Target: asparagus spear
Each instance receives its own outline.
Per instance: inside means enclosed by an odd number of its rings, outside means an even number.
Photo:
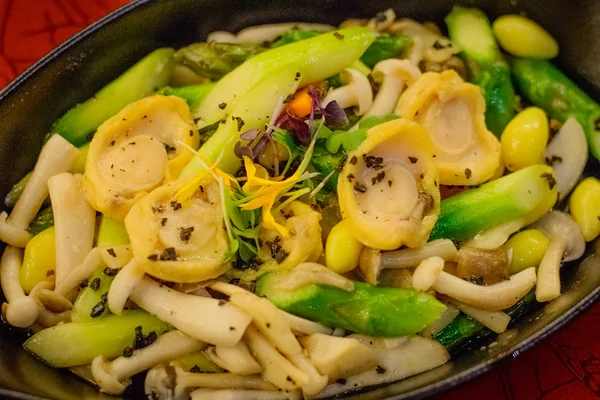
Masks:
[[[430,295],[414,290],[377,287],[354,281],[354,291],[346,291],[329,285],[313,284],[297,288],[292,291],[285,291],[278,289],[277,284],[286,278],[287,273],[265,274],[257,283],[257,294],[265,296],[278,307],[286,311],[330,327],[343,328],[351,331],[379,337],[397,337],[416,333],[437,319],[445,309],[445,306]]]
[[[46,206],[48,207],[43,208],[30,223],[28,230],[34,236],[47,229],[54,226],[54,218],[52,208],[51,206]]]
[[[486,124],[489,130],[499,137],[508,123],[514,116],[515,93],[511,81],[510,68],[502,56],[494,37],[490,22],[485,14],[481,10],[460,7],[456,6],[446,18],[450,39],[459,46],[466,61],[471,77],[472,82],[480,87],[486,102]]]
[[[531,59],[516,58],[511,63],[513,76],[519,90],[535,105],[545,110],[549,116],[563,123],[570,117],[575,117],[582,126],[586,134],[590,151],[596,158],[600,160],[600,105],[593,100],[574,83],[548,61]]]
[[[174,50],[169,48],[157,49],[148,55],[116,79],[104,87],[94,96],[83,103],[76,105],[58,120],[52,129],[52,133],[57,133],[75,145],[81,145],[88,141],[88,136],[92,133],[105,121],[120,111],[123,107],[152,93],[169,82],[172,72],[172,57]]]
[[[549,198],[556,199],[556,183],[552,168],[545,165],[533,165],[485,184],[480,187],[469,190],[447,199],[441,202],[440,214],[436,224],[431,232],[429,240],[433,240],[445,238],[460,242],[473,238],[477,234],[509,221],[526,216],[541,206],[548,203]]]
[[[86,322],[72,322],[54,326],[40,331],[31,337],[23,344],[24,348],[52,366],[58,368],[90,364],[95,357],[102,355],[110,359],[121,355],[127,347],[133,348],[140,334],[153,337],[167,331],[171,326],[156,317],[142,310],[126,311],[121,316],[111,315],[105,318]]]
[[[175,88],[167,86],[161,89],[158,93],[162,94],[167,96],[172,95],[179,97],[185,100],[189,107],[193,107],[201,102],[210,92],[216,84],[214,83],[205,83],[203,84],[193,85]]]

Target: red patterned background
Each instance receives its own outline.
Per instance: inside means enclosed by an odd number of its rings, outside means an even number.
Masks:
[[[583,400],[600,398],[600,303],[552,337],[514,359],[502,362],[491,372],[448,393],[436,397],[443,400],[483,399],[490,400],[512,399],[517,400],[542,399],[547,400],[572,399]],[[0,89],[34,62],[60,43],[80,30],[121,5],[125,4],[128,0],[0,0]]]

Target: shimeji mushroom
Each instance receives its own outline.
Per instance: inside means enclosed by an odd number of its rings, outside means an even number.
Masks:
[[[586,137],[583,129],[579,122],[572,116],[564,124],[550,142],[547,147],[545,153],[546,160],[551,162],[554,170],[559,200],[563,199],[567,196],[577,183],[582,173],[587,162],[588,154],[588,147]]]
[[[343,290],[350,291],[354,290],[354,285],[352,281],[332,271],[326,267],[320,264],[311,262],[307,262],[299,265],[289,272],[286,280],[277,284],[274,288],[277,290],[290,291],[303,286],[314,284],[321,284],[336,287]]]
[[[441,273],[444,267],[444,259],[437,257],[430,257],[419,264],[414,271],[412,279],[412,285],[414,289],[424,291],[429,290]]]
[[[273,41],[286,32],[293,29],[324,32],[334,30],[335,26],[324,24],[316,24],[297,22],[288,22],[290,23],[269,24],[253,26],[242,30],[235,34],[224,31],[216,31],[209,34],[207,38],[207,42],[226,43],[255,43],[260,44]]]
[[[421,73],[416,65],[407,60],[391,59],[387,59],[376,64],[371,74],[374,81],[380,85],[380,89],[375,98],[372,105],[363,117],[374,116],[381,116],[392,113],[402,92],[407,85],[409,86],[413,83],[420,77]]]
[[[28,327],[34,323],[38,316],[38,305],[34,299],[26,295],[23,290],[19,280],[19,272],[22,262],[22,250],[12,246],[8,246],[4,252],[0,261],[0,283],[4,294],[9,304],[3,304],[2,313],[5,317],[8,323],[14,326],[22,328]]]
[[[96,213],[84,196],[81,189],[79,176],[66,173],[62,173],[49,178],[48,184],[54,217],[56,249],[56,284],[59,285],[64,278],[83,261],[92,248],[94,239],[96,217]]]
[[[172,400],[174,395],[175,377],[167,371],[167,366],[164,364],[160,364],[155,366],[148,371],[144,380],[144,392],[149,400],[157,398],[163,400]]]
[[[386,252],[382,252],[378,250],[370,248],[365,248],[361,254],[359,262],[359,266],[367,282],[374,285],[378,283],[380,274],[382,270],[390,268],[411,268],[416,267],[423,261],[432,257],[439,257],[446,261],[457,261],[458,255],[458,251],[452,240],[442,239],[438,239],[416,248],[410,249],[410,248]]]
[[[453,69],[440,73],[429,72],[424,74],[402,94],[396,107],[396,113],[404,119],[412,120],[422,125],[427,130],[434,145],[440,183],[446,185],[476,185],[487,181],[493,177],[501,163],[501,146],[499,141],[485,126],[485,101],[478,86],[465,82]]]
[[[576,222],[568,215],[559,211],[552,211],[535,223],[532,227],[541,231],[550,239],[550,243],[546,252],[538,268],[538,280],[536,290],[536,298],[538,302],[544,302],[549,301],[559,296],[561,292],[560,271],[560,265],[562,261],[571,261],[580,258],[583,254],[585,250],[585,241]]]
[[[29,294],[28,296],[36,301],[38,308],[38,316],[36,322],[45,327],[53,327],[60,323],[71,322],[71,310],[72,304],[62,296],[57,294],[52,291],[53,283],[49,281],[43,281],[36,284]]]
[[[515,304],[533,288],[536,283],[536,275],[535,268],[531,267],[511,276],[508,280],[488,286],[481,286],[464,280],[448,273],[442,271],[433,286],[433,289],[452,298],[481,309],[491,311],[499,311],[510,307]]]
[[[251,355],[247,346],[243,341],[239,341],[236,345],[229,347],[219,345],[209,349],[206,352],[210,359],[217,365],[230,372],[242,375],[249,375],[261,373],[262,368]]]
[[[176,374],[175,383],[176,383],[174,393],[175,399],[185,399],[190,391],[196,388],[207,389],[230,389],[234,388],[239,390],[258,391],[281,393],[276,386],[266,381],[259,375],[240,375],[232,373],[190,373],[176,367],[175,370]],[[262,399],[262,397],[253,397],[258,398]]]
[[[102,391],[111,394],[121,394],[129,385],[131,376],[143,371],[156,365],[172,360],[185,354],[198,350],[204,346],[203,342],[188,336],[178,331],[172,331],[159,336],[154,343],[140,350],[135,350],[130,357],[121,357],[109,362],[103,356],[99,356],[94,359],[92,363],[92,374],[94,379]]]
[[[388,30],[396,35],[401,35],[410,37],[413,41],[413,45],[403,56],[417,66],[422,60],[428,63],[441,64],[460,52],[458,47],[453,45],[449,39],[435,32],[424,25],[411,19],[403,18],[392,23]]]
[[[126,303],[133,290],[145,274],[144,270],[138,267],[135,259],[133,259],[118,272],[109,289],[107,302],[110,310],[115,314],[120,315],[123,311]]]
[[[410,247],[418,247],[424,245],[439,215],[440,203],[440,195],[438,187],[437,163],[433,157],[434,147],[427,131],[417,123],[404,119],[397,119],[375,126],[369,130],[366,138],[357,149],[348,154],[348,159],[339,177],[337,189],[341,214],[357,240],[367,246],[385,250],[394,250],[403,245]]]
[[[173,96],[154,95],[134,102],[106,121],[99,127],[91,142],[86,165],[83,186],[86,197],[95,209],[114,219],[122,221],[133,204],[150,191],[160,185],[175,179],[193,155],[187,147],[198,148],[199,136],[188,107],[183,99]]]
[[[365,114],[371,107],[373,103],[373,95],[370,83],[367,77],[358,71],[347,67],[340,75],[344,86],[333,89],[329,92],[323,100],[325,106],[332,101],[336,101],[341,108],[345,108],[356,107],[356,114],[360,116]]]
[[[243,311],[228,302],[210,298],[185,294],[169,288],[147,277],[143,277],[133,290],[130,297],[138,306],[149,312],[183,332],[197,339],[205,341],[211,344],[230,346],[235,345],[241,338],[251,321],[251,317]],[[203,318],[198,318],[199,314]]]
[[[378,13],[376,17],[370,19],[367,23],[367,27],[372,30],[380,32],[384,31],[389,28],[391,24],[395,21],[396,17],[396,12],[391,8],[389,8],[383,12]]]
[[[498,334],[506,331],[511,318],[509,315],[501,311],[491,311],[483,310],[461,302],[454,300],[452,302],[464,313],[474,319],[482,323],[482,324]]]
[[[263,400],[301,400],[303,397],[300,391],[287,392],[285,391],[269,391],[259,390],[237,389],[197,389],[190,393],[190,400],[254,400],[258,399]]]
[[[0,213],[0,239],[4,242],[17,247],[24,247],[32,237],[27,228],[39,210],[48,194],[48,180],[53,176],[70,170],[79,155],[79,150],[59,135],[53,135],[44,146],[41,151],[30,179],[13,209],[9,217],[6,212]]]

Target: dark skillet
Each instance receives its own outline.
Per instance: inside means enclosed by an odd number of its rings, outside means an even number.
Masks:
[[[435,0],[295,0],[291,2],[260,0],[138,0],[126,5],[64,43],[29,69],[0,92],[0,169],[3,173],[0,179],[0,196],[4,197],[12,185],[31,169],[47,132],[54,121],[73,105],[88,98],[151,50],[165,46],[179,47],[195,41],[203,40],[209,32],[217,30],[236,31],[251,25],[274,22],[293,21],[319,22],[336,24],[349,17],[369,17],[389,7],[394,7],[398,15],[441,22],[452,6],[453,1]],[[452,362],[428,372],[370,392],[361,394],[359,398],[423,398],[453,387],[491,369],[497,361],[510,355],[514,357],[557,330],[594,302],[600,294],[600,248],[598,240],[589,246],[585,258],[581,263],[563,267],[563,295],[544,307],[533,310],[513,323],[510,332],[490,346],[494,339],[487,337],[478,338],[453,358]],[[600,100],[600,36],[600,1],[539,0],[525,1],[474,0],[456,2],[481,8],[492,17],[507,13],[522,12],[545,27],[559,42],[562,50],[556,64],[595,99]],[[0,324],[0,396],[24,399],[42,398],[65,399],[110,399],[70,374],[47,367],[19,348],[25,335]],[[600,165],[594,160],[587,165],[586,174],[600,176]],[[138,380],[131,395],[142,398],[142,383]]]

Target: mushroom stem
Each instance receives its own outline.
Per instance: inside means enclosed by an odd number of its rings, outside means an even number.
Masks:
[[[433,286],[433,289],[440,293],[468,304],[481,309],[491,311],[499,311],[510,307],[515,304],[532,289],[536,282],[536,275],[535,268],[531,267],[511,276],[508,280],[495,284],[487,286],[482,286],[474,284],[442,271],[440,275]]]
[[[94,359],[92,363],[92,374],[99,387],[103,392],[111,394],[120,394],[126,389],[130,382],[130,377],[136,374],[161,363],[169,361],[188,353],[196,351],[203,347],[204,343],[186,335],[178,331],[172,331],[159,336],[157,340],[149,346],[139,350],[134,351],[132,357],[120,357],[109,363],[103,356],[99,356]]]
[[[180,368],[176,368],[176,384],[174,394],[176,399],[186,395],[185,394],[189,389],[196,388],[223,389],[228,389],[232,388],[271,391],[277,391],[277,387],[271,383],[267,382],[258,375],[240,375],[232,373],[194,373],[186,372]]]
[[[509,315],[501,311],[489,311],[480,309],[454,300],[453,303],[464,313],[474,319],[482,323],[482,324],[498,334],[506,331],[511,318]]]
[[[231,347],[219,346],[215,346],[215,348],[207,350],[206,352],[208,356],[214,363],[230,372],[242,375],[248,375],[257,374],[262,371],[262,367],[254,359],[244,341],[239,341],[235,346]]]
[[[126,303],[132,292],[145,274],[144,270],[139,268],[135,259],[131,259],[129,263],[126,265],[118,272],[109,289],[107,302],[110,310],[115,314],[120,315],[123,311]]]
[[[78,177],[68,173],[62,173],[49,178],[48,183],[55,223],[56,259],[56,282],[57,286],[77,265],[82,263],[86,256],[92,250],[95,228],[96,212],[89,204],[85,198],[81,189]]]
[[[558,238],[551,240],[547,250],[538,268],[538,278],[536,289],[536,300],[539,302],[546,302],[552,300],[560,295],[561,291],[560,272],[560,268],[561,260],[565,251],[566,245],[565,241]]]
[[[336,101],[338,105],[342,108],[356,107],[356,115],[364,115],[371,107],[373,103],[373,95],[370,83],[367,77],[355,69],[347,68],[342,73],[342,80],[345,85],[330,91],[322,101],[325,106],[331,102]]]
[[[421,262],[413,273],[412,282],[414,289],[425,291],[429,290],[441,273],[444,267],[444,260],[439,257],[431,257]]]
[[[48,194],[48,180],[53,176],[69,170],[75,162],[79,154],[79,150],[59,135],[55,134],[50,138],[41,151],[30,179],[7,219],[3,212],[0,222],[0,240],[17,247],[25,247],[26,243],[32,236],[26,230],[39,210]]]
[[[38,316],[38,306],[35,300],[25,295],[19,279],[19,272],[22,262],[22,251],[16,247],[8,246],[4,252],[0,261],[0,283],[4,294],[9,304],[2,309],[3,313],[8,323],[16,327],[25,328],[33,324]]]
[[[291,392],[281,391],[251,390],[243,389],[195,389],[190,395],[191,400],[253,400],[257,399],[266,400],[301,400],[303,397],[300,391],[295,391]]]
[[[137,305],[185,333],[200,340],[213,344],[228,346],[233,346],[240,340],[251,321],[251,317],[243,311],[231,304],[215,299],[185,294],[169,288],[147,277],[143,277],[133,290],[130,297]]]

